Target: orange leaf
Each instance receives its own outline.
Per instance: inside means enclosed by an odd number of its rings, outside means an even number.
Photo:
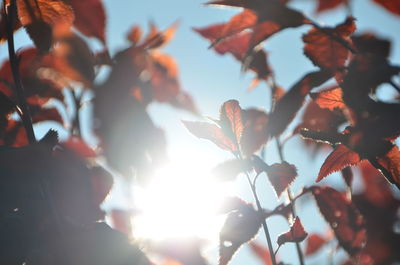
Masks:
[[[68,2],[64,0],[55,0],[51,1],[45,0],[18,0],[17,2],[18,14],[21,25],[25,27],[29,35],[32,39],[38,49],[43,52],[48,51],[52,43],[52,28],[56,25],[62,24],[71,26],[75,18],[75,16],[72,8]]]
[[[330,187],[318,187],[314,186],[311,190],[316,200],[319,209],[321,213],[332,228],[341,246],[351,255],[355,254],[362,249],[366,242],[366,231],[364,225],[364,218],[347,198],[345,194],[341,193]]]
[[[237,100],[231,100],[224,102],[220,110],[220,119],[219,123],[222,129],[227,136],[231,136],[235,143],[239,143],[241,138],[244,127],[242,119],[242,110]]]
[[[378,160],[379,164],[383,166],[391,175],[395,184],[400,185],[400,151],[398,147],[399,146],[393,146],[388,153],[383,156],[384,157],[379,157]]]
[[[341,109],[345,108],[345,105],[342,98],[342,91],[340,87],[334,87],[318,92],[314,93],[310,93],[311,98],[322,108],[326,108],[332,111],[336,108]]]
[[[307,236],[308,235],[303,226],[301,223],[300,218],[296,217],[293,224],[291,226],[289,231],[283,234],[279,235],[277,242],[279,246],[284,244],[288,242],[300,242],[304,240]]]
[[[305,55],[317,66],[323,69],[328,69],[332,71],[340,70],[344,65],[350,53],[350,51],[332,37],[325,32],[327,32],[349,43],[350,43],[350,35],[355,31],[356,27],[354,23],[354,18],[350,17],[342,24],[338,25],[334,28],[325,28],[322,30],[315,28],[311,29],[307,34],[303,36],[303,41],[305,42],[304,51]]]
[[[236,144],[234,144],[230,138],[225,135],[222,129],[214,124],[209,123],[205,122],[200,122],[182,121],[185,126],[191,133],[200,138],[207,139],[215,143],[216,145],[225,150],[234,152],[238,150]]]
[[[81,157],[86,158],[92,158],[97,156],[96,152],[92,148],[88,146],[82,138],[76,136],[72,136],[66,141],[62,143],[62,146],[68,149],[76,154]]]
[[[76,17],[74,21],[74,26],[83,34],[89,37],[95,37],[100,40],[104,45],[106,41],[105,38],[105,26],[106,16],[104,8],[101,0],[84,0],[86,1],[78,0],[72,0],[71,3],[73,9],[74,9]]]
[[[318,182],[327,176],[332,173],[340,170],[348,166],[354,165],[360,163],[361,159],[358,153],[354,152],[344,145],[341,144],[336,147],[326,159],[321,167],[318,177],[316,181]]]
[[[318,234],[314,233],[314,234],[309,235],[306,242],[306,246],[305,255],[307,256],[311,255],[315,253],[322,248],[327,241],[326,239]]]
[[[282,194],[290,185],[295,179],[297,175],[297,171],[295,166],[284,161],[285,162],[272,164],[271,166],[267,167],[266,171],[268,176],[268,178],[272,185],[275,191],[278,198],[282,195]]]

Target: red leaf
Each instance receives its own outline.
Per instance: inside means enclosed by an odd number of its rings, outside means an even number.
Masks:
[[[318,177],[316,181],[318,182],[327,176],[332,173],[340,170],[348,166],[355,165],[361,161],[361,159],[358,153],[354,152],[348,148],[344,145],[341,144],[336,147],[326,159],[321,167]]]
[[[232,257],[241,245],[247,242],[256,236],[261,226],[262,220],[261,216],[258,213],[250,204],[245,207],[243,207],[237,211],[229,213],[222,228],[220,232],[219,255],[219,265],[226,265],[232,258]]]
[[[72,0],[71,3],[73,9],[76,17],[74,21],[74,25],[80,32],[89,37],[95,37],[101,41],[104,45],[106,43],[105,36],[106,16],[104,8],[101,0],[84,0],[86,1],[78,0]]]
[[[343,68],[350,53],[350,51],[332,37],[330,35],[333,35],[350,44],[350,36],[355,30],[354,18],[349,17],[343,24],[338,25],[334,28],[325,28],[322,30],[315,28],[311,29],[307,34],[303,36],[303,41],[305,42],[304,51],[305,55],[317,66],[323,69],[327,69],[335,72]],[[325,32],[329,32],[329,35]]]
[[[350,188],[352,187],[353,179],[354,178],[353,173],[351,167],[346,167],[341,170],[341,172],[342,176],[347,186]]]
[[[251,28],[252,34],[249,47],[247,54],[249,54],[253,49],[257,45],[275,33],[286,28],[293,27],[297,27],[310,22],[305,19],[302,13],[289,8],[282,2],[273,0],[259,1],[243,1],[221,0],[217,0],[206,3],[212,5],[214,5],[242,7],[253,12],[257,15],[257,22],[253,25],[253,20],[249,20],[251,23],[245,23],[243,26]]]
[[[215,143],[216,145],[225,150],[234,152],[238,150],[237,145],[233,143],[231,139],[225,135],[221,128],[213,124],[205,122],[200,122],[182,121],[185,126],[191,133],[200,138],[207,139]]]
[[[92,158],[97,156],[96,152],[92,148],[88,146],[82,138],[74,136],[71,137],[66,140],[68,141],[63,142],[62,145],[63,146],[76,154],[81,157],[86,158]]]
[[[231,136],[235,143],[239,143],[241,138],[244,127],[242,119],[242,110],[237,100],[231,100],[224,102],[220,110],[220,119],[219,123],[221,127],[224,131],[226,135]]]
[[[317,13],[324,12],[322,11],[327,11],[331,9],[333,9],[341,5],[342,5],[346,4],[348,0],[318,0]]]
[[[379,157],[377,162],[381,165],[389,172],[393,179],[394,183],[398,186],[400,185],[400,151],[398,147],[399,146],[393,146],[388,153],[386,153],[383,157]]]
[[[321,249],[327,241],[326,239],[318,234],[314,233],[314,234],[309,235],[306,242],[306,246],[305,255],[307,256],[311,255],[315,253]]]
[[[278,236],[277,242],[279,246],[284,244],[288,242],[300,242],[304,240],[307,236],[308,235],[303,226],[300,220],[297,216],[294,221],[294,222],[290,228],[290,231],[287,232]]]
[[[268,114],[261,110],[250,108],[252,109],[247,109],[242,112],[243,115],[244,127],[242,135],[240,142],[241,151],[245,156],[249,156],[260,149],[267,141],[267,136],[266,132],[268,123]]]
[[[268,130],[270,136],[277,136],[281,134],[286,128],[293,119],[295,115],[301,107],[307,94],[311,89],[320,85],[327,81],[331,76],[329,73],[322,71],[318,72],[312,72],[307,74],[299,81],[278,101],[274,110],[270,115]]]
[[[278,198],[282,195],[282,194],[290,185],[295,179],[297,175],[297,171],[295,166],[284,161],[284,162],[278,164],[278,163],[272,165],[267,168],[266,170],[268,177],[268,178],[272,185],[275,191]]]
[[[261,260],[264,265],[272,265],[272,262],[270,254],[267,248],[265,248],[258,243],[257,243],[254,241],[249,243],[250,248],[255,255]]]
[[[342,98],[342,91],[340,87],[332,87],[319,92],[314,93],[310,93],[311,98],[322,108],[326,108],[332,111],[337,108],[337,109],[341,109],[345,108],[345,105]]]
[[[46,0],[18,0],[17,2],[18,14],[21,25],[25,27],[29,36],[30,36],[38,49],[43,52],[47,52],[51,46],[52,42],[52,28],[56,25],[63,24],[69,27],[73,23],[75,16],[71,6],[67,1],[59,0],[48,1]]]
[[[329,187],[313,187],[312,192],[316,200],[319,209],[321,213],[332,228],[341,246],[351,255],[355,254],[362,249],[366,241],[366,231],[364,227],[364,220],[363,218],[353,204],[347,199],[346,195],[335,190]]]
[[[394,14],[399,15],[400,15],[400,1],[396,0],[372,0],[383,7]]]

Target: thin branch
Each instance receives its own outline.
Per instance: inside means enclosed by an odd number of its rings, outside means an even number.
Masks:
[[[290,207],[289,205],[292,214],[292,218],[294,218],[297,216],[295,210],[294,204],[294,200],[289,186],[287,189],[287,195],[290,203]],[[281,162],[285,161],[281,143],[280,144],[279,138],[275,137],[275,139],[277,147],[278,152]],[[297,252],[300,264],[300,265],[304,265],[305,264],[303,255],[302,251],[298,242],[295,242]]]
[[[19,72],[19,61],[16,55],[15,50],[14,44],[13,29],[14,21],[16,18],[16,5],[15,0],[11,0],[9,5],[6,5],[5,0],[3,3],[6,9],[6,25],[7,37],[8,49],[10,64],[11,69],[15,86],[15,90],[17,97],[18,104],[21,111],[21,119],[25,129],[29,143],[35,143],[36,139],[34,133],[31,117],[25,95],[24,87],[23,87]]]
[[[390,82],[389,80],[389,84],[396,90],[397,90],[398,93],[400,93],[400,87],[395,83],[391,80]]]
[[[71,135],[75,135],[80,136],[81,134],[80,116],[81,98],[82,100],[83,91],[78,95],[74,89],[73,88],[69,88],[68,91],[70,92],[74,106],[75,109],[74,116],[72,119],[71,125],[70,132]]]
[[[268,226],[265,218],[262,218],[262,224],[265,235],[266,238],[269,251],[271,253],[270,257],[271,259],[272,265],[277,265],[276,258],[274,254],[273,256],[274,251],[273,249],[272,242]],[[247,179],[251,188],[253,196],[255,200],[257,208],[257,210],[260,215],[263,214],[263,209],[261,205],[257,194],[255,185],[253,185],[253,184],[248,173],[249,172],[245,172],[246,176]],[[237,158],[243,160],[242,156],[239,154]]]

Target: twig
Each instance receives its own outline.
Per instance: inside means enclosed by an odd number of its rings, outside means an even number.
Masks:
[[[3,3],[6,9],[6,27],[7,35],[8,51],[11,69],[15,86],[15,90],[17,97],[18,105],[21,111],[21,119],[25,129],[29,143],[35,143],[36,139],[34,133],[31,117],[28,105],[26,101],[25,93],[24,88],[22,84],[19,72],[19,61],[15,53],[14,41],[13,32],[13,25],[16,18],[16,5],[15,0],[11,0],[9,5],[6,5],[5,0]]]
[[[273,265],[277,265],[275,255],[273,255],[274,251],[273,249],[272,242],[270,234],[266,220],[263,216],[261,219],[263,228],[267,242],[268,248],[271,255],[270,256],[272,264]],[[253,184],[248,173],[246,172],[245,171],[246,176],[252,191],[252,193],[256,203],[258,213],[261,215],[263,212],[256,190],[256,188]],[[241,154],[237,154],[238,159],[243,160]]]
[[[395,83],[391,80],[390,79],[389,84],[396,90],[397,90],[398,93],[400,93],[400,87]]]
[[[297,216],[295,210],[294,204],[294,200],[289,186],[287,189],[287,195],[290,203],[290,207],[289,205],[292,214],[292,218],[294,218]],[[283,153],[282,146],[279,140],[279,138],[275,137],[275,139],[277,147],[278,152],[281,162],[285,161]],[[304,259],[302,251],[298,242],[295,242],[297,252],[300,264],[300,265],[304,265]]]
[[[70,93],[74,104],[75,110],[74,116],[72,119],[71,125],[70,132],[71,135],[75,135],[79,136],[81,135],[80,116],[80,112],[81,102],[83,91],[78,95],[73,88],[69,88],[68,90]]]

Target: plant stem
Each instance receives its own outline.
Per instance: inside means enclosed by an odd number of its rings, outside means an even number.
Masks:
[[[262,225],[265,235],[266,238],[269,251],[272,264],[273,265],[277,265],[276,258],[274,254],[275,253],[273,249],[272,242],[268,226],[265,217],[264,219],[263,209],[259,200],[256,190],[255,183],[253,184],[248,173],[246,172],[245,171],[246,177],[247,179],[249,184],[254,198],[256,203],[257,211],[261,217]],[[237,158],[243,161],[243,159],[240,153]]]
[[[16,18],[16,5],[15,0],[11,0],[9,5],[6,5],[4,1],[3,3],[6,9],[6,25],[7,37],[8,49],[10,65],[15,85],[15,90],[19,107],[21,111],[21,119],[25,129],[29,143],[35,143],[36,139],[34,133],[31,117],[28,105],[26,101],[25,93],[20,76],[19,71],[19,62],[15,52],[13,33],[13,25]]]
[[[72,99],[74,104],[75,110],[74,116],[72,119],[70,134],[73,135],[79,136],[81,135],[80,116],[80,112],[81,100],[83,92],[83,91],[78,95],[73,88],[69,88],[68,90],[70,91]]]
[[[287,189],[287,194],[290,204],[290,209],[292,214],[292,218],[294,218],[297,216],[295,210],[294,204],[294,200],[289,186]],[[298,242],[295,242],[297,252],[300,264],[300,265],[304,265],[305,264],[303,255],[302,251]],[[278,152],[281,162],[285,161],[283,153],[282,146],[278,138],[276,137],[275,139],[277,147]]]

